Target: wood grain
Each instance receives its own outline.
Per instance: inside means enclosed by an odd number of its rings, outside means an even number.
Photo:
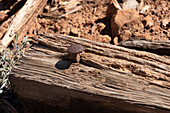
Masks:
[[[67,106],[71,104],[73,98],[74,99],[86,100],[92,103],[97,102],[109,109],[116,110],[122,110],[123,112],[144,113],[169,113],[170,107],[170,59],[151,53],[147,52],[134,50],[112,45],[95,42],[88,40],[75,37],[53,34],[42,34],[38,37],[33,38],[34,42],[38,43],[33,45],[29,52],[21,58],[19,62],[13,69],[13,74],[10,75],[11,84],[14,90],[20,97],[39,101],[45,103],[53,105],[60,105]],[[57,62],[61,61],[65,61],[69,60],[68,55],[66,51],[68,47],[73,44],[80,44],[85,47],[85,51],[81,55],[81,59],[80,64],[72,63],[68,69],[61,70],[56,68]],[[91,100],[89,99],[89,95],[92,95]],[[116,102],[118,104],[111,104]]]
[[[123,41],[119,43],[119,46],[123,46],[124,47],[137,49],[146,51],[162,55],[166,55],[170,56],[170,41],[157,41],[141,40],[133,40],[129,41]]]

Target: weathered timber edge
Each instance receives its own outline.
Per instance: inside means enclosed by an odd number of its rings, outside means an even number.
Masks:
[[[157,41],[141,40],[133,40],[129,41],[123,41],[119,43],[119,46],[127,47],[128,48],[132,48],[140,50],[142,50],[158,54],[162,55],[166,55],[170,56],[170,41]]]
[[[105,108],[110,109],[113,111],[120,110],[119,112],[148,113],[169,113],[170,107],[170,59],[151,53],[138,51],[112,45],[95,42],[75,37],[52,34],[42,34],[37,38],[33,39],[38,43],[33,45],[31,49],[21,58],[19,63],[13,68],[13,74],[10,75],[11,84],[15,92],[22,98],[36,101],[44,103],[51,105],[60,105],[67,106],[71,105],[74,99],[82,101],[86,101],[90,103],[99,103]],[[62,61],[68,60],[68,55],[66,51],[68,46],[75,43],[83,45],[86,49],[85,52],[81,54],[81,59],[80,64],[71,64],[69,68],[64,70],[60,70],[55,67],[57,62]]]

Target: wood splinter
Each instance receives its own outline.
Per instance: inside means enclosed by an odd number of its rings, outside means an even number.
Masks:
[[[116,8],[120,10],[122,9],[117,0],[113,0],[111,1]]]

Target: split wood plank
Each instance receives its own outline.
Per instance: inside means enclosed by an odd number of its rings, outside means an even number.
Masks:
[[[7,31],[5,35],[1,41],[2,46],[7,47],[16,36],[17,36],[19,40],[23,40],[22,39],[25,35],[26,33],[29,29],[36,18],[38,14],[39,13],[41,12],[47,1],[48,0],[27,0],[27,2],[25,4],[19,11],[16,15]]]
[[[141,40],[132,40],[130,41],[123,41],[119,43],[119,46],[123,46],[124,47],[138,49],[147,51],[152,52],[157,54],[166,55],[170,56],[170,41],[157,41]]]

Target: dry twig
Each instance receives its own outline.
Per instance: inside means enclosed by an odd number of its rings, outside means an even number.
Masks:
[[[59,17],[60,18],[70,14],[75,12],[81,9],[82,7],[82,5],[81,5],[79,6],[78,6],[75,8],[64,14]]]
[[[117,9],[121,10],[122,9],[118,2],[116,1],[118,0],[113,0],[111,1]]]
[[[47,0],[43,1],[45,0],[30,0],[26,2],[22,9],[18,12],[16,16],[13,20],[9,28],[4,37],[1,41],[2,46],[7,47],[9,45],[16,35],[17,34],[19,39],[23,38],[25,34],[29,28],[31,23],[34,18],[39,13],[46,3]],[[3,50],[1,47],[1,51]]]

